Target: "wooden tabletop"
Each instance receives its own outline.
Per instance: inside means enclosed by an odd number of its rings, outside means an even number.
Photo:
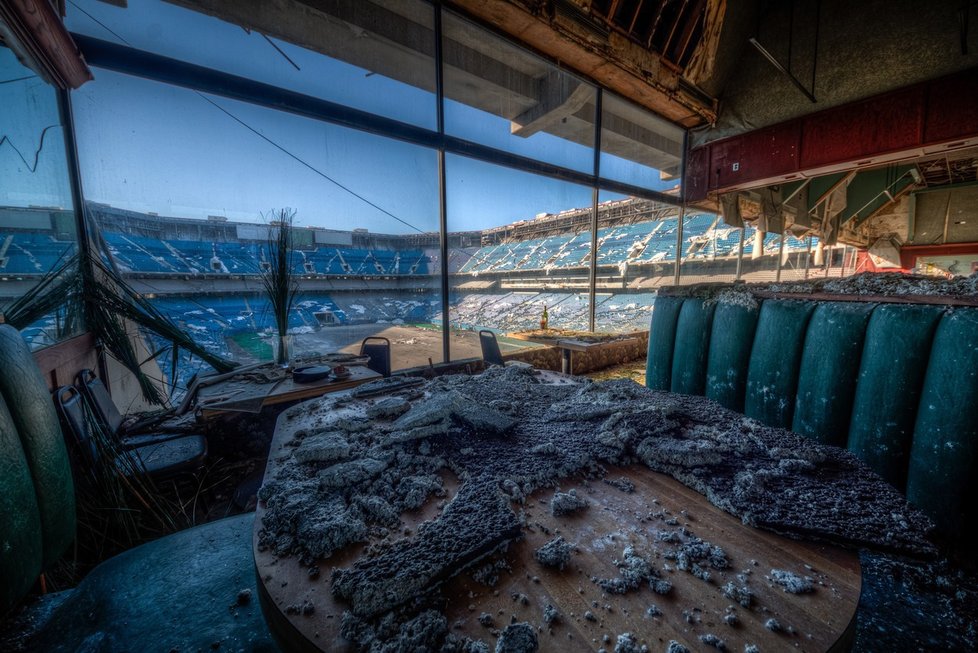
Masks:
[[[198,403],[203,418],[208,419],[227,412],[258,412],[264,407],[316,397],[324,394],[344,391],[368,382],[382,378],[382,375],[362,365],[348,367],[350,373],[349,377],[338,379],[331,376],[311,383],[296,383],[290,375],[280,380],[264,385],[253,383],[236,384],[231,380],[202,389],[199,394]]]
[[[853,632],[861,582],[858,555],[830,546],[795,541],[749,527],[711,505],[706,498],[669,477],[635,466],[609,470],[608,479],[628,478],[636,488],[630,494],[600,481],[567,480],[560,489],[575,488],[591,505],[578,516],[554,518],[547,507],[554,490],[541,490],[527,498],[525,538],[510,545],[506,557],[512,573],[504,573],[496,587],[481,585],[464,572],[448,582],[442,591],[448,598],[447,616],[455,631],[495,646],[494,629],[501,629],[515,619],[539,626],[541,650],[580,651],[613,650],[617,635],[628,632],[655,652],[664,650],[673,639],[693,650],[712,650],[700,638],[712,634],[725,642],[726,650],[742,652],[748,643],[763,651],[791,650],[808,651],[844,650]],[[255,525],[255,557],[260,595],[269,625],[291,650],[350,650],[338,631],[345,606],[331,596],[329,581],[332,569],[351,565],[364,550],[358,545],[319,563],[320,576],[312,580],[296,558],[279,558],[256,547],[264,509],[259,502]],[[674,548],[661,541],[659,533],[682,529],[723,548],[732,566],[725,570],[710,569],[709,582],[677,569],[664,555]],[[655,594],[646,586],[622,595],[606,595],[591,579],[617,577],[615,564],[629,544],[650,561],[674,587],[668,595]],[[533,558],[534,551],[558,534],[574,545],[570,566],[560,573],[543,567]],[[287,443],[294,437],[287,421],[280,420],[272,444],[266,476],[292,461]],[[769,577],[775,568],[813,579],[813,593],[788,594]],[[408,533],[414,533],[421,522],[438,516],[437,499],[432,499],[418,511],[401,516]],[[723,588],[729,581],[754,593],[752,605],[747,609],[724,595]],[[317,605],[314,615],[286,615],[287,608],[308,600]],[[560,620],[549,627],[543,621],[543,609],[550,603],[560,612]],[[445,487],[453,497],[458,481],[446,472]],[[479,623],[482,612],[493,616],[490,628]],[[774,618],[782,629],[777,633],[765,626]],[[736,614],[736,625],[724,622],[727,614]],[[661,614],[651,616],[648,611],[653,604]]]
[[[636,337],[623,337],[614,340],[602,341],[587,341],[572,339],[560,339],[556,341],[556,346],[565,349],[573,351],[587,351],[593,349],[598,349],[604,346],[615,344],[628,343],[637,341]]]

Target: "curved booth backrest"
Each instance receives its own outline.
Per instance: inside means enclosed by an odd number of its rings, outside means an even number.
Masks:
[[[790,428],[806,326],[814,306],[811,302],[788,300],[771,300],[763,303],[757,325],[748,370],[744,413],[768,425],[786,428]]]
[[[682,305],[677,319],[674,352],[671,373],[670,388],[672,392],[703,395],[705,388],[707,365],[715,303],[699,299],[687,299]]]
[[[917,415],[910,457],[907,485],[907,496],[910,502],[926,511],[944,532],[953,532],[960,527],[962,541],[971,543],[978,532],[974,502],[978,497],[978,379],[978,308],[962,308],[946,314],[941,320],[935,333]]]
[[[42,545],[40,515],[30,470],[13,420],[1,395],[0,398],[0,579],[0,614],[2,614],[27,592],[42,570]]]
[[[881,476],[897,488],[904,489],[915,420],[935,326],[944,309],[936,306],[888,304],[879,306],[874,310],[867,327],[850,425],[848,448]]]
[[[647,359],[646,383],[647,387],[657,390],[670,390],[674,348],[676,339],[676,329],[680,311],[683,303],[683,298],[665,297],[656,297],[653,309],[653,318],[650,330]]]
[[[716,401],[728,409],[743,412],[747,380],[747,376],[754,336],[760,311],[759,304],[751,305],[720,303],[715,307],[708,358],[705,396]]]
[[[771,426],[788,428],[826,444],[848,448],[932,517],[945,534],[958,537],[978,520],[978,407],[978,308],[850,301],[815,301],[799,298],[757,300],[757,308],[745,302],[734,303],[664,295],[656,300],[651,324],[646,378],[651,388],[705,396]]]
[[[829,445],[846,447],[849,436],[849,427],[867,323],[876,304],[852,302],[825,302],[816,307],[808,324],[799,372],[799,379],[791,430]]]
[[[26,512],[35,511],[40,525],[41,567],[46,567],[58,559],[74,540],[76,520],[74,487],[68,455],[57,415],[52,401],[40,372],[26,343],[17,330],[8,325],[0,325],[0,395],[9,411],[10,421],[20,442],[22,455],[30,476],[35,501],[24,503],[19,509]],[[34,554],[26,550],[12,554],[27,560]],[[12,446],[4,445],[4,454],[12,450]],[[3,519],[8,519],[5,503]],[[16,459],[16,451],[12,455]]]

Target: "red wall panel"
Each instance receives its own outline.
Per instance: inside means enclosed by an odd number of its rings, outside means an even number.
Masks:
[[[799,130],[792,124],[786,123],[748,133],[743,147],[741,171],[744,176],[754,179],[786,174],[788,172],[796,170],[799,164]]]
[[[746,138],[738,138],[721,141],[713,144],[711,152],[710,178],[711,188],[722,188],[738,184],[747,179],[739,169],[743,154],[743,148]]]
[[[978,67],[957,76],[936,80],[929,85],[927,95],[927,111],[924,122],[923,139],[927,143],[947,142],[972,136],[978,128]]]
[[[812,114],[788,122],[710,143],[691,150],[685,178],[691,201],[705,199],[707,192],[722,189],[742,188],[753,182],[812,171],[822,167],[843,164],[853,164],[882,155],[907,152],[908,156],[923,147],[978,137],[978,67],[963,72]]]
[[[921,135],[925,90],[920,86],[832,109],[803,118],[801,122],[802,134],[802,151],[800,163],[802,169],[855,160],[873,155],[897,151],[917,146],[921,143]]]

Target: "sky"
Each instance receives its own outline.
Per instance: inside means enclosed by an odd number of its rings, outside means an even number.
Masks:
[[[71,94],[85,198],[137,211],[196,218],[218,215],[234,220],[261,222],[276,209],[295,208],[297,225],[342,229],[364,228],[385,234],[438,230],[437,157],[433,150],[273,110],[95,68],[95,79]],[[67,21],[70,30],[270,83],[434,130],[435,100],[434,94],[277,40],[287,59],[259,34],[157,0],[129,0],[128,10],[92,0],[69,0]],[[480,229],[591,204],[591,189],[456,156],[446,157],[449,231]],[[592,155],[589,149],[542,133],[525,140],[509,135],[509,121],[450,101],[446,107],[446,129],[497,147],[585,171]],[[669,187],[646,168],[649,187],[659,190]],[[11,155],[0,147],[0,166]],[[58,194],[49,188],[37,194],[52,197]],[[25,115],[10,116],[15,124]],[[618,197],[604,192],[602,200]]]

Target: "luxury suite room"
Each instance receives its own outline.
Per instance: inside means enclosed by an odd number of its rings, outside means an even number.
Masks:
[[[978,640],[978,8],[967,0],[164,0],[0,0],[0,650],[14,652],[368,651],[449,653],[771,651],[976,651]]]

